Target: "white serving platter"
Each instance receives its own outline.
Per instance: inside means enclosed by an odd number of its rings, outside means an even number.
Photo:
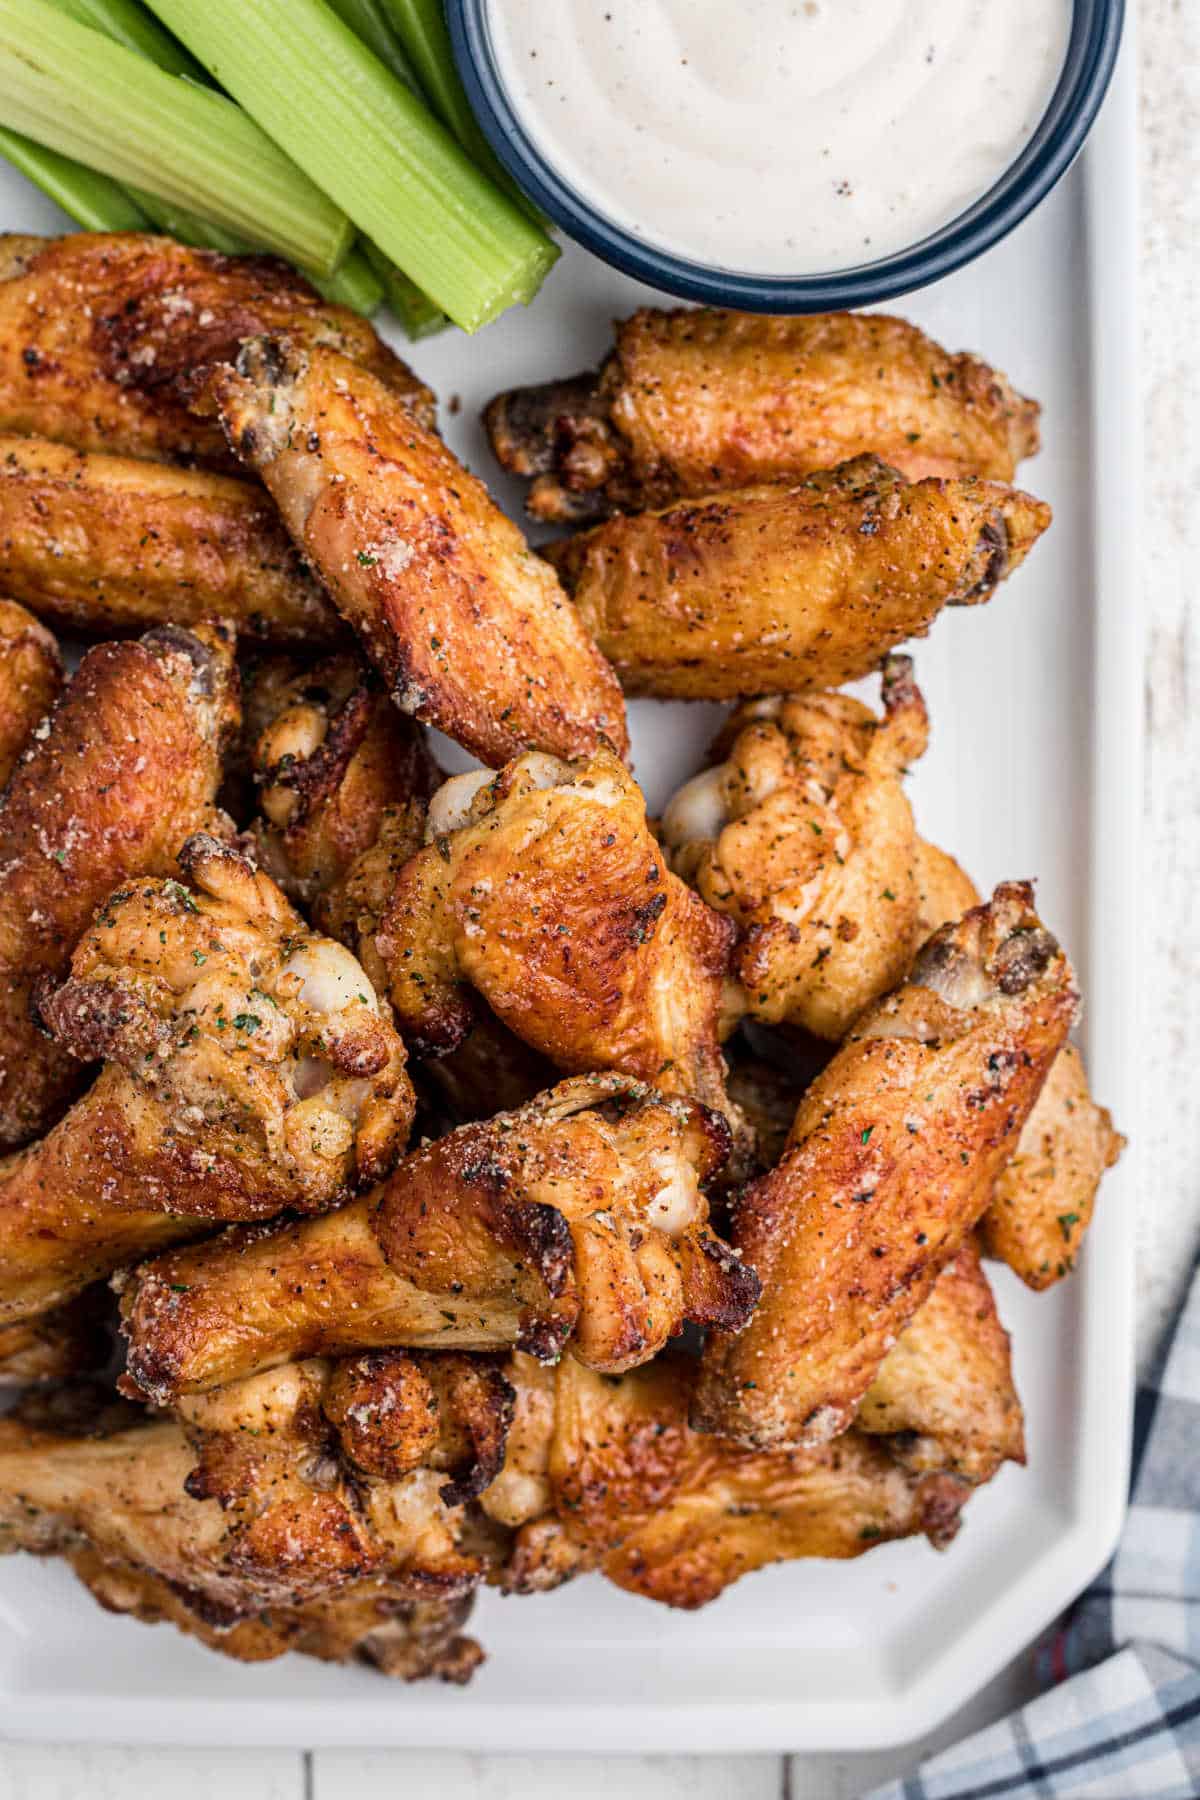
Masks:
[[[1120,1525],[1127,1479],[1133,1347],[1134,1153],[1107,1180],[1098,1219],[1076,1277],[1048,1296],[1029,1295],[1003,1270],[994,1275],[1028,1417],[1029,1468],[1009,1468],[969,1505],[959,1542],[940,1556],[920,1541],[885,1546],[850,1564],[795,1563],[749,1577],[700,1614],[675,1614],[589,1578],[542,1598],[482,1598],[472,1623],[490,1658],[469,1688],[399,1687],[366,1670],[332,1669],[294,1657],[250,1669],[219,1659],[172,1632],[105,1616],[63,1568],[19,1556],[0,1561],[0,1737],[128,1743],[409,1746],[501,1751],[730,1751],[864,1749],[896,1744],[931,1729],[1019,1652],[1106,1562]],[[1142,659],[1137,607],[1138,454],[1133,271],[1136,267],[1134,46],[1127,37],[1116,82],[1084,160],[1037,215],[981,262],[898,306],[952,348],[974,349],[1044,401],[1045,449],[1022,479],[1056,508],[1054,529],[989,606],[945,615],[915,656],[933,719],[933,742],[911,785],[921,831],[959,856],[980,882],[1036,874],[1042,913],[1074,953],[1088,1003],[1081,1035],[1096,1092],[1128,1133],[1135,1128],[1138,856]],[[531,311],[510,316],[474,341],[450,334],[418,348],[411,360],[438,390],[447,438],[477,470],[496,477],[477,422],[480,405],[499,388],[571,372],[604,354],[611,318],[654,296],[572,249]],[[637,769],[654,806],[694,767],[716,709],[638,705],[633,709]],[[0,178],[0,220],[7,229],[60,230],[56,212],[7,169]]]

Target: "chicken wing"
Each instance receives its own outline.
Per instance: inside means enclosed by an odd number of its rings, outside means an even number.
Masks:
[[[741,1337],[716,1331],[706,1345],[693,1423],[756,1448],[823,1444],[850,1424],[886,1353],[977,1223],[1073,1022],[1077,1001],[1070,964],[1035,914],[1028,884],[998,887],[991,903],[934,934],[901,987],[865,1012],[832,1062],[803,1097],[782,1163],[742,1193],[733,1216],[732,1242],[763,1281],[763,1300]]]
[[[10,600],[0,599],[0,790],[2,794],[36,725],[50,710],[63,682],[63,667],[53,635],[23,608]]]
[[[1039,1291],[1052,1285],[1073,1269],[1091,1221],[1102,1176],[1118,1160],[1126,1141],[1114,1128],[1111,1114],[1092,1099],[1081,1054],[1067,1043],[1056,1059],[1011,1158],[997,1180],[992,1201],[980,1224],[984,1253],[1006,1263],[1029,1287]],[[979,901],[969,876],[948,854],[918,839],[917,868],[923,933],[929,933]]]
[[[682,787],[664,811],[661,835],[675,871],[739,928],[732,969],[742,991],[730,1005],[769,1025],[784,1022],[838,1041],[865,1005],[901,980],[921,939],[913,818],[900,778],[927,746],[927,716],[908,658],[892,656],[884,666],[882,719],[848,695],[830,693],[756,701],[741,708],[727,726],[728,755]]]
[[[617,325],[615,349],[598,372],[498,395],[484,413],[493,450],[507,471],[535,479],[527,504],[533,516],[551,520],[586,520],[768,481],[793,479],[863,453],[878,454],[911,478],[976,476],[1011,482],[1020,460],[1037,452],[1039,405],[1017,393],[1003,376],[969,354],[950,355],[912,324],[893,316],[840,313],[802,317],[775,317],[710,310],[641,311]]]
[[[251,830],[258,861],[294,900],[312,908],[319,923],[333,917],[342,927],[333,933],[352,946],[355,933],[349,923],[368,902],[363,889],[375,887],[375,865],[405,860],[421,846],[428,801],[440,777],[419,728],[397,711],[353,653],[340,653],[304,670],[273,663],[258,672],[248,695],[247,714],[257,727],[251,754],[261,811]],[[368,852],[372,854],[353,891],[343,891],[353,865]]]
[[[26,1319],[59,1303],[124,1263],[225,1220],[270,1218],[286,1208],[316,1212],[388,1172],[406,1139],[414,1105],[402,1045],[357,962],[340,946],[310,932],[269,879],[212,837],[191,838],[179,856],[193,890],[174,880],[139,880],[111,895],[74,955],[71,978],[39,999],[41,1013],[60,1044],[78,1056],[108,1061],[94,1085],[46,1138],[0,1165],[0,1320]]]
[[[219,614],[247,636],[314,642],[336,638],[343,628],[331,604],[294,549],[271,501],[258,485],[225,475],[175,469],[137,459],[76,451],[50,440],[0,436],[0,586],[61,628],[92,634],[130,631],[159,623],[190,625]]]
[[[815,1451],[749,1450],[688,1428],[688,1408],[697,1373],[694,1359],[671,1353],[617,1380],[602,1378],[566,1359],[554,1373],[549,1426],[543,1391],[518,1357],[509,1371],[519,1396],[510,1442],[523,1466],[485,1492],[481,1504],[519,1530],[500,1580],[511,1593],[541,1590],[580,1570],[597,1568],[616,1585],[668,1605],[696,1609],[742,1576],[772,1563],[803,1557],[852,1558],[890,1539],[925,1533],[939,1548],[953,1538],[970,1486],[953,1475],[915,1473],[901,1467],[879,1443],[853,1430]],[[529,1384],[534,1407],[528,1427],[522,1417]]]
[[[443,730],[483,760],[498,764],[529,746],[570,757],[609,742],[621,754],[628,748],[623,705],[615,679],[549,570],[490,499],[485,489],[385,385],[345,357],[291,340],[260,338],[245,344],[235,366],[218,367],[209,386],[231,441],[272,492],[293,538],[363,642],[402,711]]]
[[[366,322],[345,308],[326,303],[296,271],[281,261],[263,256],[234,258],[185,246],[156,235],[79,233],[58,238],[0,235],[0,430],[56,440],[78,449],[229,469],[237,467],[216,421],[194,416],[186,403],[211,363],[233,357],[241,340],[268,331],[286,331],[301,343],[326,344],[356,359],[391,387],[426,425],[433,425],[433,398]]]
[[[223,744],[237,720],[230,634],[223,629],[163,627],[134,642],[98,646],[86,656],[0,801],[0,1046],[0,1150],[26,1143],[59,1116],[82,1081],[80,1064],[40,1033],[30,1010],[35,986],[63,972],[76,943],[97,907],[123,879],[170,873],[184,838],[211,823]]]
[[[955,1258],[943,1268],[928,1296],[885,1357],[855,1417],[858,1430],[879,1435],[893,1456],[913,1473],[949,1473],[975,1485],[989,1482],[1005,1461],[1025,1462],[1023,1413],[1013,1380],[1009,1338],[1001,1323],[975,1240],[968,1238]]]
[[[110,1331],[114,1302],[108,1290],[92,1288],[56,1311],[32,1319],[0,1325],[0,1389],[23,1389],[42,1384],[98,1374],[111,1359],[115,1335]]]
[[[161,1403],[302,1355],[401,1345],[482,1350],[519,1346],[551,1360],[567,1347],[594,1367],[615,1372],[651,1358],[687,1320],[736,1328],[754,1308],[758,1283],[709,1228],[703,1188],[728,1150],[728,1132],[717,1115],[617,1075],[567,1080],[523,1110],[464,1127],[411,1153],[376,1193],[323,1218],[263,1231],[232,1231],[216,1242],[163,1257],[136,1271],[122,1300],[130,1375],[139,1392]]]
[[[430,804],[426,847],[399,871],[373,940],[400,1028],[415,1050],[435,1055],[462,1045],[479,1011],[476,995],[525,1043],[566,1072],[614,1069],[728,1111],[717,1029],[733,930],[671,873],[648,826],[641,790],[611,751],[570,765],[537,753],[518,758],[493,778],[485,771],[452,778]]]
[[[864,456],[788,485],[750,487],[630,517],[621,517],[546,548],[587,628],[613,665],[627,693],[669,698],[725,700],[747,695],[829,688],[869,673],[890,649],[908,637],[925,635],[944,605],[982,603],[1021,562],[1050,522],[1050,508],[1030,496],[992,481],[930,479],[910,484],[876,457]]]

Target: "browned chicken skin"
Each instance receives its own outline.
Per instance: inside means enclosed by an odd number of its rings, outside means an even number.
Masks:
[[[1031,888],[1015,883],[929,940],[904,985],[862,1015],[840,1052],[802,1098],[784,1160],[741,1195],[733,1217],[732,1242],[764,1282],[756,1316],[740,1337],[714,1332],[706,1347],[693,1422],[755,1447],[826,1443],[851,1422],[885,1355],[978,1221],[1072,1024],[1077,1001],[1070,965],[1033,910]]]
[[[50,710],[63,682],[63,667],[53,635],[17,603],[0,598],[0,795],[5,787],[36,726]]]
[[[1091,1221],[1102,1176],[1118,1160],[1126,1140],[1115,1130],[1110,1113],[1092,1099],[1082,1058],[1074,1045],[1066,1044],[1055,1061],[1011,1159],[997,1180],[992,1202],[981,1222],[981,1239],[985,1254],[1005,1262],[1030,1289],[1043,1290],[1064,1277],[1074,1266]],[[930,933],[980,900],[967,873],[946,853],[918,839],[916,860],[923,933]]]
[[[924,933],[920,932],[914,821],[900,778],[927,746],[928,721],[909,658],[890,657],[884,668],[881,719],[858,701],[837,692],[751,702],[735,713],[722,734],[726,756],[684,786],[665,808],[661,833],[673,867],[714,909],[733,918],[739,930],[732,969],[741,990],[729,1010],[742,1010],[765,1024],[792,1024],[824,1038],[839,1040],[865,1005],[901,980]]]
[[[343,356],[293,341],[263,338],[245,344],[234,366],[217,369],[210,390],[232,444],[267,484],[296,543],[358,634],[401,710],[441,729],[483,760],[497,765],[529,746],[569,757],[609,742],[621,754],[628,748],[623,706],[615,679],[549,570],[472,476],[386,385]]]
[[[163,627],[138,642],[102,645],[87,654],[0,801],[0,1024],[0,1150],[27,1142],[57,1119],[82,1081],[81,1065],[41,1033],[30,1011],[36,985],[61,974],[95,909],[121,881],[137,875],[167,875],[187,835],[212,823],[222,747],[237,719],[236,689],[229,636],[223,629]]]
[[[356,358],[408,402],[426,425],[433,425],[433,398],[364,320],[342,307],[326,303],[296,271],[272,257],[228,257],[152,235],[79,233],[58,238],[0,235],[0,431],[50,438],[78,449],[228,469],[237,467],[216,421],[192,415],[186,401],[209,364],[233,357],[241,340],[268,331],[287,331],[300,343],[320,343]]]
[[[134,1274],[123,1304],[129,1370],[140,1391],[162,1402],[300,1355],[399,1345],[477,1349],[520,1347],[553,1358],[569,1343],[574,1355],[605,1371],[619,1371],[651,1358],[687,1320],[735,1328],[750,1315],[758,1284],[710,1230],[702,1188],[728,1151],[728,1133],[716,1115],[616,1075],[566,1081],[518,1112],[464,1127],[411,1153],[377,1193],[324,1218],[262,1232],[238,1232],[146,1265]]]
[[[612,1068],[727,1111],[718,1024],[732,929],[672,875],[648,826],[642,792],[612,752],[568,765],[537,753],[518,758],[493,779],[486,774],[458,776],[434,795],[423,850],[400,870],[373,940],[401,1030],[416,1049],[436,1054],[462,1045],[478,1012],[477,994],[508,1029],[559,1068],[575,1073]]]
[[[620,517],[546,548],[588,630],[612,663],[627,693],[679,699],[722,699],[832,687],[867,674],[902,640],[926,633],[945,605],[982,603],[1021,562],[1051,520],[1049,507],[1016,489],[988,481],[927,479],[912,484],[874,456],[863,456],[795,483],[743,488],[631,517]]]
[[[1038,404],[1017,394],[1004,377],[970,355],[949,355],[916,327],[893,316],[840,313],[802,317],[772,317],[707,309],[666,311],[643,309],[616,326],[616,347],[599,372],[498,395],[484,414],[493,449],[507,471],[534,479],[527,507],[539,519],[585,521],[766,481],[791,480],[867,452],[878,454],[911,478],[969,476],[1011,482],[1020,461],[1038,450]]]
[[[225,475],[176,469],[138,459],[77,451],[45,439],[0,436],[0,586],[60,627],[91,635],[131,631],[163,622],[189,626],[212,616],[223,616],[245,636],[318,643],[336,638],[343,629],[334,609],[297,554],[270,499],[257,484]]]
[[[40,999],[41,1012],[61,1043],[78,1055],[108,1061],[90,1090],[43,1140],[0,1164],[0,1321],[34,1317],[134,1258],[228,1220],[272,1217],[284,1209],[319,1210],[385,1175],[405,1143],[414,1105],[402,1045],[356,961],[342,947],[311,932],[268,878],[211,838],[200,836],[184,845],[179,862],[195,885],[141,878],[111,896],[76,951],[69,981]]]
[[[509,1450],[515,1464],[483,1495],[483,1508],[519,1530],[500,1584],[515,1592],[542,1590],[581,1570],[598,1569],[616,1585],[668,1605],[693,1609],[711,1601],[730,1583],[764,1565],[800,1557],[851,1558],[889,1539],[924,1533],[939,1547],[952,1539],[970,1486],[953,1475],[915,1473],[900,1466],[880,1443],[852,1430],[815,1451],[749,1450],[689,1428],[687,1412],[698,1369],[693,1359],[671,1353],[613,1382],[568,1360],[542,1375],[518,1357],[509,1369],[518,1397]]]
[[[440,778],[419,729],[395,708],[357,657],[348,651],[302,669],[281,660],[258,669],[247,696],[248,721],[253,715],[252,765],[261,813],[251,830],[258,860],[293,899],[310,908],[320,924],[357,911],[357,896],[346,880],[358,857],[377,853],[382,839],[391,852],[413,853],[422,841],[427,803]],[[351,929],[332,932],[354,948]]]

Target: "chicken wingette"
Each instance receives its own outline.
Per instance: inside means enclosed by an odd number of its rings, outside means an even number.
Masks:
[[[498,395],[484,414],[493,449],[507,471],[534,479],[527,507],[539,519],[583,521],[767,481],[790,480],[866,452],[881,456],[911,478],[970,476],[1011,482],[1021,460],[1037,452],[1039,405],[1015,392],[1005,377],[969,354],[950,355],[912,324],[893,316],[840,313],[799,317],[773,317],[712,310],[641,310],[617,326],[615,349],[599,371]]]
[[[20,605],[0,597],[0,794],[6,786],[39,721],[48,713],[63,683],[63,667],[53,635]]]
[[[783,1161],[739,1195],[732,1222],[732,1243],[764,1283],[760,1306],[741,1336],[715,1331],[706,1343],[693,1423],[754,1447],[826,1443],[851,1423],[886,1354],[980,1219],[1075,1017],[1077,999],[1071,965],[1035,913],[1028,884],[1011,884],[929,940],[904,983],[860,1017],[838,1054],[802,1097]]]
[[[980,1233],[985,1254],[1005,1262],[1030,1289],[1041,1290],[1054,1284],[1073,1269],[1094,1213],[1099,1186],[1107,1169],[1115,1165],[1126,1143],[1108,1112],[1092,1098],[1082,1057],[1074,1045],[1067,1043],[1057,1057],[1019,1139],[1014,1154],[997,1179],[992,1201],[981,1222]],[[918,839],[916,860],[922,932],[928,934],[980,901],[970,877],[949,855]]]
[[[319,1211],[385,1175],[404,1145],[414,1109],[402,1044],[360,967],[343,947],[310,931],[270,880],[228,847],[203,834],[185,843],[178,863],[191,881],[136,879],[109,896],[75,953],[68,981],[39,993],[39,1011],[62,1048],[107,1063],[91,1088],[44,1139],[0,1163],[0,1321],[22,1320],[48,1310],[129,1261],[229,1220],[267,1219],[284,1210]]]
[[[929,720],[908,658],[893,656],[884,664],[881,717],[847,694],[776,697],[749,703],[734,714],[721,735],[726,755],[680,789],[664,810],[661,835],[674,869],[715,909],[733,919],[739,932],[731,968],[739,990],[727,1003],[727,1013],[743,1012],[763,1023],[796,1025],[822,1038],[840,1040],[863,1007],[902,979],[922,938],[916,865],[916,829],[901,777],[926,748]]]
[[[56,238],[0,234],[0,431],[52,439],[77,449],[233,470],[237,465],[216,420],[194,416],[187,402],[209,364],[232,357],[243,339],[267,331],[288,331],[298,342],[326,344],[360,361],[402,397],[428,426],[433,422],[433,397],[365,321],[345,308],[326,303],[294,269],[271,257],[229,257],[153,235],[80,233]]]
[[[315,643],[335,638],[344,630],[333,608],[295,550],[270,499],[257,484],[221,474],[172,468],[138,459],[78,451],[46,439],[0,436],[0,587],[61,628],[89,635],[126,632],[157,624],[189,625],[217,615],[227,620],[244,636]]]
[[[903,639],[925,635],[944,606],[983,603],[1020,564],[1050,521],[1050,507],[1018,490],[980,479],[927,479],[912,483],[874,456],[863,456],[797,482],[739,489],[608,522],[545,549],[592,636],[613,665],[627,693],[661,698],[722,700],[763,693],[789,693],[839,685],[867,674]]]
[[[704,1187],[729,1151],[725,1122],[694,1102],[672,1099],[622,1076],[593,1076],[568,1080],[519,1111],[463,1127],[412,1152],[376,1192],[324,1217],[262,1231],[232,1231],[214,1242],[163,1256],[133,1272],[122,1301],[129,1373],[137,1392],[163,1403],[299,1356],[391,1346],[488,1350],[519,1346],[551,1360],[566,1349],[593,1366],[612,1373],[648,1360],[688,1321],[738,1328],[754,1307],[759,1284],[709,1227]]]
[[[231,635],[222,628],[163,627],[135,642],[101,645],[88,653],[0,799],[0,1117],[0,1150],[24,1144],[54,1123],[82,1083],[82,1064],[41,1033],[31,1004],[38,983],[61,975],[96,908],[123,880],[142,875],[167,876],[186,837],[212,824],[223,746],[237,722]]]
[[[402,711],[441,729],[483,760],[498,765],[529,746],[569,757],[609,743],[621,754],[628,748],[622,700],[615,678],[546,564],[530,551],[518,529],[497,508],[482,485],[382,382],[343,355],[285,338],[256,338],[242,346],[235,365],[216,368],[207,391],[244,463],[263,477],[295,542],[355,631]]]

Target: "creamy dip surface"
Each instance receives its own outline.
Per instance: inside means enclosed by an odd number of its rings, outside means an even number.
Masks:
[[[1001,176],[1034,132],[1061,73],[1070,31],[1072,0],[489,0],[489,20],[501,78],[533,139],[561,176],[603,214],[649,243],[703,264],[763,275],[798,275],[855,266],[909,248],[965,210]]]

